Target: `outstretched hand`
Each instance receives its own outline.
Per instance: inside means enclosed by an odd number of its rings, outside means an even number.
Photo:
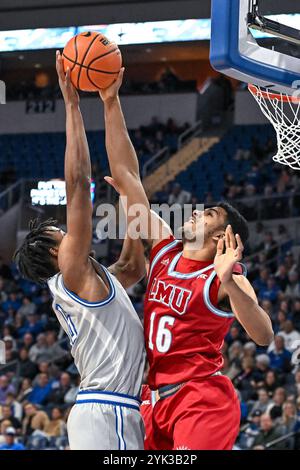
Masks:
[[[61,55],[59,51],[56,51],[56,68],[58,76],[60,88],[66,105],[71,104],[79,105],[79,97],[78,93],[76,89],[71,82],[70,77],[70,70],[68,67],[65,74],[63,66],[63,60]]]
[[[214,260],[214,264],[215,270],[220,280],[223,284],[232,280],[232,274],[234,265],[242,259],[242,255],[244,250],[244,247],[240,237],[237,233],[234,237],[231,225],[228,225],[225,232],[225,237],[220,239],[217,246],[217,252]],[[224,242],[226,250],[224,254]]]
[[[103,102],[109,101],[114,99],[118,96],[119,90],[122,84],[125,69],[123,66],[120,70],[120,71],[116,80],[108,87],[99,91],[99,94]]]

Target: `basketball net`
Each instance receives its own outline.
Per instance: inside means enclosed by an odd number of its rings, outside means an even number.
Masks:
[[[263,89],[259,86],[251,84],[247,87],[259,105],[263,113],[272,124],[276,132],[278,148],[277,154],[272,158],[275,162],[286,165],[296,170],[300,170],[300,98],[291,96],[285,93],[275,93],[268,89]]]

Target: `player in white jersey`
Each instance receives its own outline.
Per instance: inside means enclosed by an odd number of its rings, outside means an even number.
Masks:
[[[144,430],[139,408],[145,356],[142,325],[124,288],[137,282],[144,274],[143,246],[140,241],[126,239],[119,261],[114,265],[112,274],[89,256],[92,236],[92,206],[90,192],[91,166],[88,146],[79,105],[79,96],[70,81],[69,71],[65,76],[63,71],[61,55],[57,52],[57,69],[60,86],[66,106],[66,125],[67,143],[65,159],[65,174],[67,197],[67,233],[62,232],[52,221],[31,224],[30,232],[16,253],[15,259],[22,275],[26,278],[39,283],[48,282],[53,298],[53,308],[60,323],[68,335],[75,364],[81,376],[80,392],[68,418],[68,432],[71,449],[116,450],[143,449]]]

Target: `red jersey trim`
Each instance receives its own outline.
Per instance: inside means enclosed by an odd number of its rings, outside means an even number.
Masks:
[[[158,244],[153,247],[150,253],[150,263],[152,263],[154,258],[163,247],[167,245],[173,241],[175,241],[175,237],[172,235],[171,234],[168,238],[161,240]]]
[[[165,255],[168,251],[177,246],[177,245],[183,243],[179,240],[176,240],[173,235],[166,239],[165,239],[156,246],[154,248],[151,252],[150,255],[150,269],[148,275],[148,281],[149,283],[154,268],[157,263],[161,257]]]

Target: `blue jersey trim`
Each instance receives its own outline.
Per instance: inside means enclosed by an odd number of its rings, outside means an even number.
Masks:
[[[124,398],[127,398],[138,401],[140,403],[142,402],[139,397],[129,395],[116,392],[105,391],[88,389],[87,390],[81,389],[80,391],[79,389],[78,395],[83,394],[100,394],[111,395]]]
[[[210,287],[213,281],[217,274],[216,271],[213,271],[205,283],[203,294],[204,294],[204,301],[208,309],[213,313],[218,316],[225,318],[234,318],[235,315],[231,312],[226,312],[219,309],[215,307],[212,303],[210,299],[209,294]]]
[[[120,437],[118,431],[118,417],[116,409],[116,405],[114,408],[114,410],[116,419],[115,422],[115,428],[118,440],[118,450],[120,450],[121,446]]]
[[[168,275],[172,277],[183,279],[190,279],[196,277],[209,270],[211,270],[214,265],[212,264],[209,265],[197,271],[189,273],[183,273],[176,271],[175,270],[178,262],[182,255],[182,251],[175,256],[170,264],[168,271]]]
[[[126,444],[124,436],[124,427],[123,412],[122,408],[120,408],[121,422],[121,434],[124,445],[124,450],[126,450]]]
[[[78,405],[86,403],[93,403],[106,404],[111,405],[115,407],[117,406],[122,407],[133,409],[139,411],[139,406],[132,405],[124,403],[110,401],[108,400],[86,399],[84,400],[76,401],[76,403],[74,404]]]
[[[97,302],[89,302],[79,297],[74,293],[72,291],[68,290],[64,284],[62,276],[61,277],[61,284],[63,288],[63,289],[70,298],[76,302],[80,304],[89,308],[94,308],[103,307],[109,304],[115,297],[115,287],[113,281],[112,281],[109,273],[106,268],[103,266],[102,267],[109,285],[109,291],[110,289],[108,296],[103,301]]]

